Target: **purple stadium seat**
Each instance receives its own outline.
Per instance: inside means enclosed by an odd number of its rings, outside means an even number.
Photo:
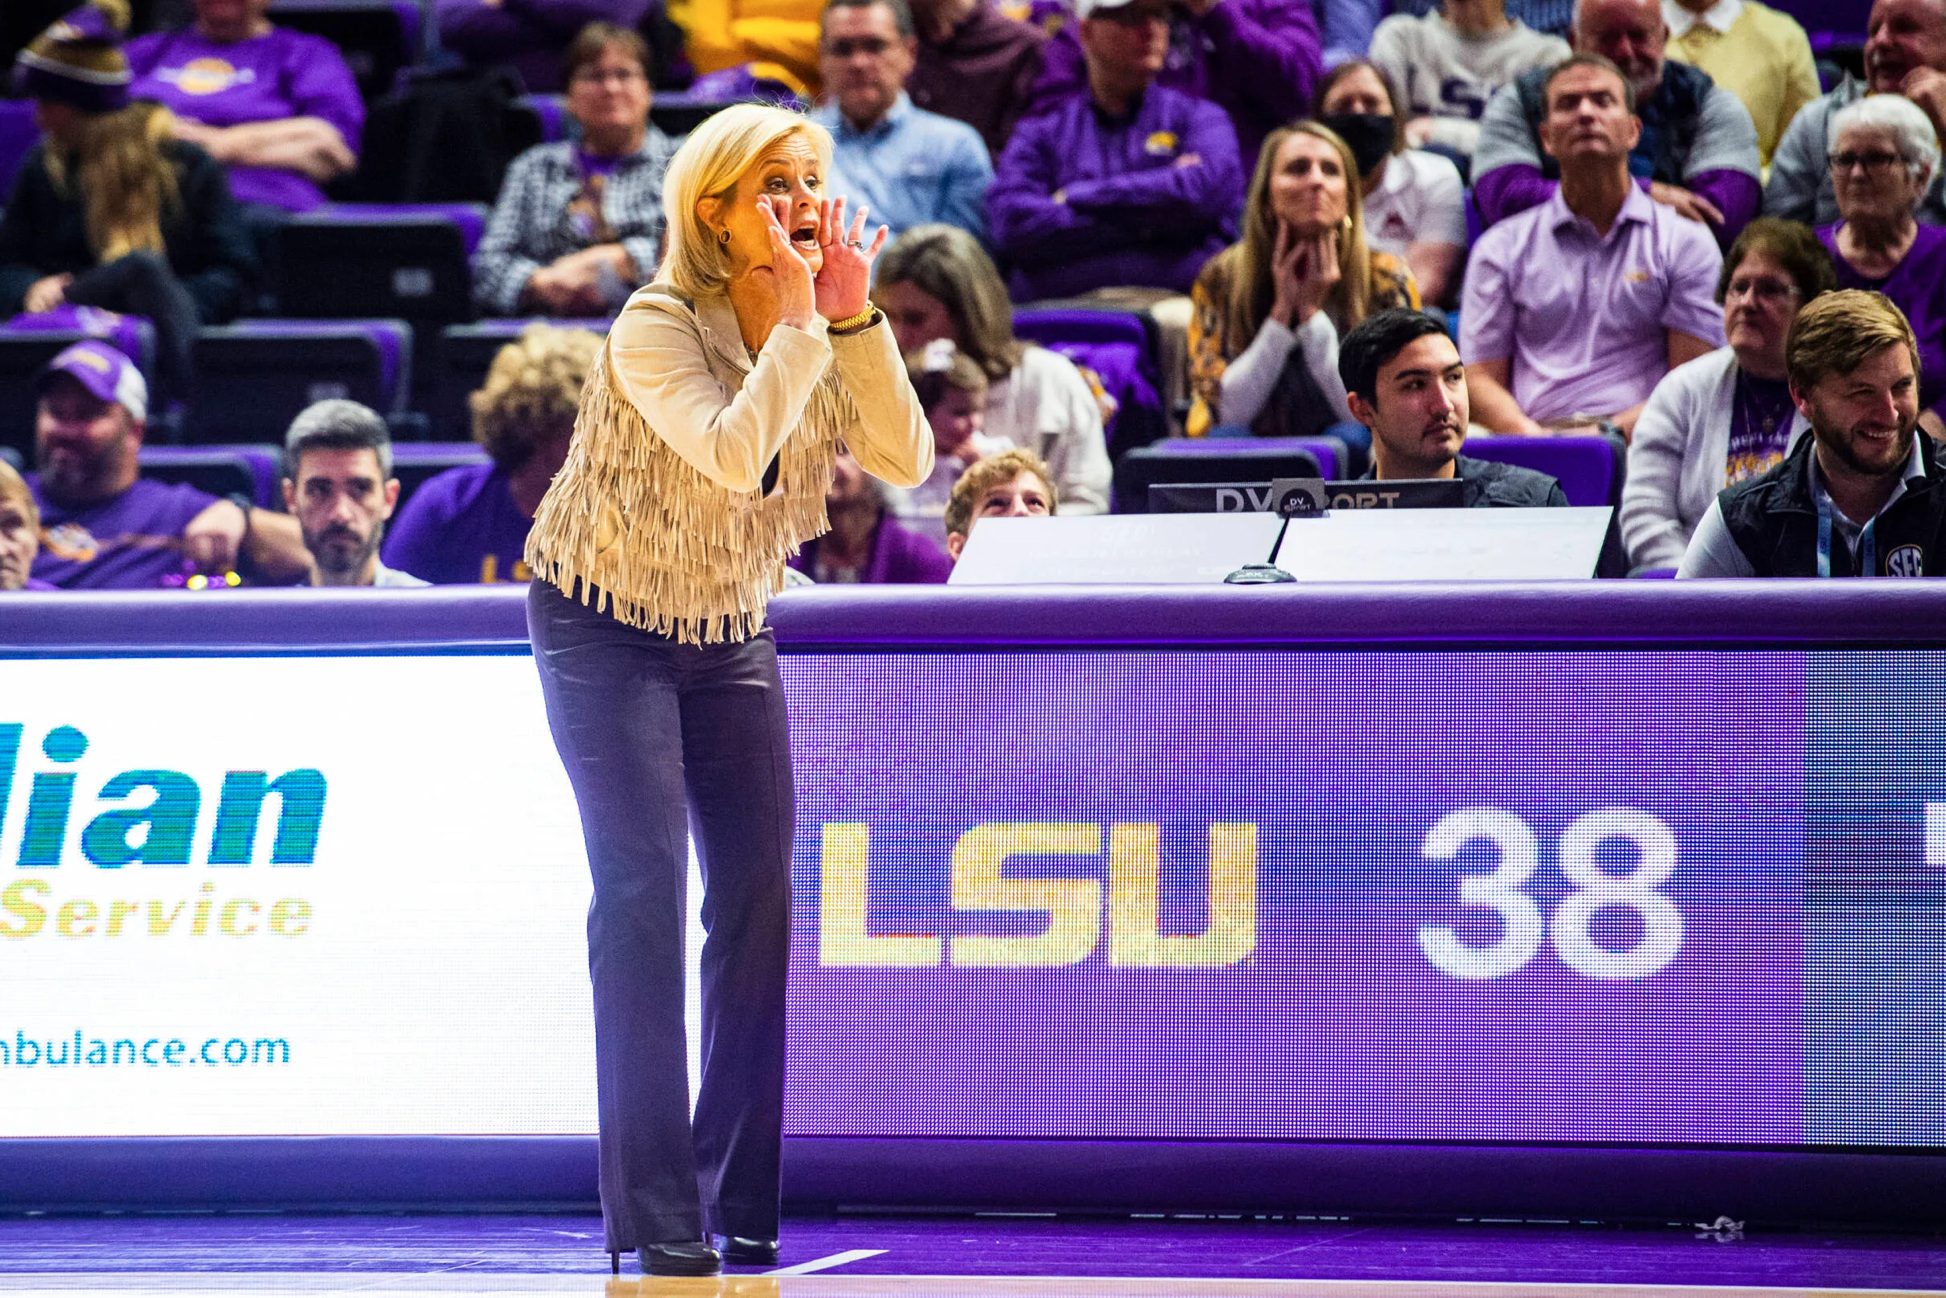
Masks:
[[[279,274],[274,293],[281,313],[294,318],[325,319],[401,318],[440,325],[473,318],[468,233],[476,240],[487,209],[471,204],[395,205],[336,204],[296,217],[276,228]]]
[[[147,375],[153,367],[154,330],[147,318],[111,312],[97,307],[64,305],[47,312],[18,314],[0,325],[0,333],[34,335],[58,334],[101,339],[135,360]]]
[[[172,483],[185,482],[218,496],[239,492],[249,495],[258,507],[282,510],[280,447],[269,445],[246,445],[215,447],[143,446],[138,459],[141,476]]]
[[[527,95],[518,101],[519,105],[533,112],[541,125],[543,142],[551,143],[571,138],[576,132],[577,123],[567,115],[564,105],[564,96],[556,94]]]
[[[401,484],[398,507],[402,508],[413,493],[430,478],[451,468],[484,463],[488,458],[483,449],[473,442],[398,443],[394,448],[394,474]]]
[[[416,0],[271,0],[268,13],[277,24],[327,38],[339,47],[367,103],[389,90],[400,70],[418,62],[424,39],[424,19]]]
[[[10,195],[14,178],[20,166],[39,138],[39,132],[33,121],[33,104],[25,100],[0,100],[0,196]]]
[[[1058,343],[1130,343],[1141,350],[1150,378],[1154,378],[1154,344],[1149,325],[1141,314],[1109,308],[1031,306],[1016,308],[1013,314],[1014,333],[1019,337],[1047,345]]]
[[[405,411],[409,399],[413,337],[410,327],[400,320],[326,321],[250,320],[200,331],[196,345],[197,389],[191,404],[190,439],[197,444],[279,442],[291,419],[307,404],[330,397],[349,397],[390,415]]]
[[[462,441],[471,437],[471,417],[467,399],[482,383],[498,351],[531,324],[550,323],[563,328],[577,328],[605,336],[612,322],[607,319],[573,319],[549,320],[538,317],[490,319],[446,328],[438,338],[428,406],[433,436]]]
[[[1493,436],[1477,435],[1466,438],[1461,453],[1474,458],[1511,464],[1549,474],[1559,480],[1572,506],[1618,506],[1621,494],[1625,450],[1619,443],[1600,436]]]
[[[1796,19],[1808,34],[1855,38],[1862,42],[1869,6],[1856,0],[1778,0],[1774,7]]]
[[[1016,336],[1049,347],[1095,373],[1119,408],[1105,429],[1111,457],[1118,459],[1130,449],[1157,441],[1169,432],[1169,419],[1158,392],[1159,375],[1153,335],[1146,319],[1140,313],[1098,308],[1049,306],[1016,308],[1012,316]]]
[[[458,228],[469,258],[477,247],[489,212],[485,205],[473,203],[384,204],[372,203],[331,203],[306,215],[340,222],[359,223],[369,222],[388,223],[431,219],[448,221]]]

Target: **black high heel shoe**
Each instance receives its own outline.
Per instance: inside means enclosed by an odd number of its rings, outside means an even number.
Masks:
[[[742,1266],[775,1266],[779,1257],[779,1242],[775,1239],[757,1239],[744,1237],[716,1236],[715,1241],[720,1249],[723,1260],[730,1264]]]
[[[658,1276],[712,1276],[721,1273],[722,1257],[715,1248],[700,1240],[642,1245],[638,1251],[643,1274]]]

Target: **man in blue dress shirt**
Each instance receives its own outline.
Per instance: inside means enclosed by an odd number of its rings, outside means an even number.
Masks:
[[[822,14],[819,63],[826,99],[812,114],[834,138],[833,175],[827,178],[827,192],[870,207],[874,221],[888,225],[893,236],[915,225],[944,221],[985,239],[984,202],[994,171],[980,134],[963,122],[914,107],[904,88],[914,66],[917,47],[913,18],[905,0],[829,0]]]

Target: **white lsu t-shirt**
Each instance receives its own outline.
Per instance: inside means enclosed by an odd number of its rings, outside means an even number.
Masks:
[[[1463,186],[1457,169],[1449,158],[1414,149],[1390,156],[1379,186],[1364,199],[1363,218],[1366,241],[1371,248],[1403,257],[1409,245],[1416,242],[1453,244],[1464,247],[1467,241]]]
[[[1548,66],[1570,57],[1570,47],[1558,37],[1533,31],[1514,19],[1508,29],[1483,37],[1464,37],[1437,10],[1418,17],[1398,13],[1380,22],[1371,41],[1369,58],[1391,77],[1411,116],[1429,116],[1435,119],[1430,141],[1470,156],[1478,143],[1479,122],[1493,93],[1533,67]]]

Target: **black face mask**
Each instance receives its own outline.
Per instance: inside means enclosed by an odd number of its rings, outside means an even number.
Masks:
[[[1367,174],[1380,164],[1390,153],[1395,136],[1395,118],[1390,115],[1362,114],[1325,114],[1318,118],[1319,122],[1340,136],[1350,149],[1361,176]]]

